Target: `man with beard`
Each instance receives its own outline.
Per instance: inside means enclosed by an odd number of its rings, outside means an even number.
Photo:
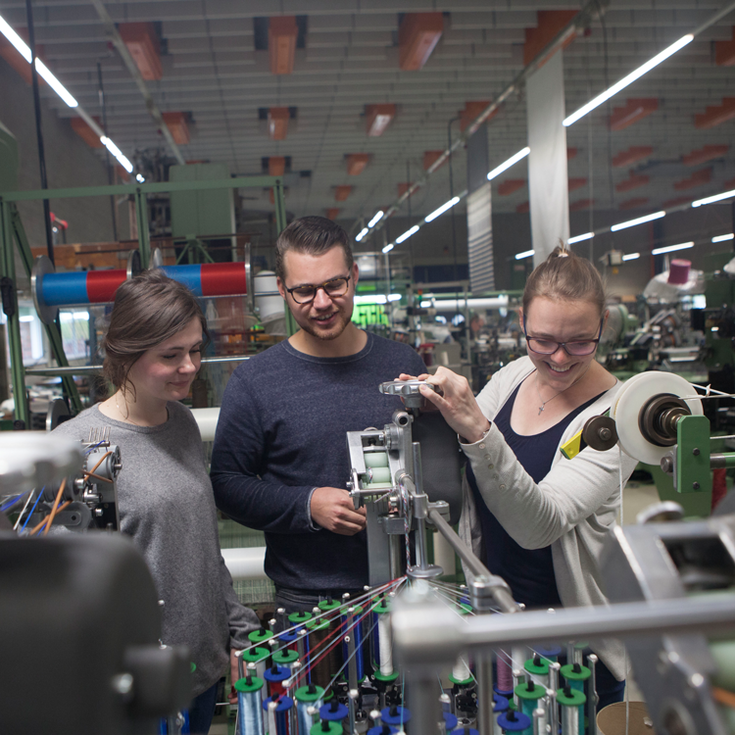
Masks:
[[[276,585],[276,605],[289,611],[310,610],[324,597],[338,597],[345,592],[359,593],[368,580],[364,509],[356,511],[345,486],[351,472],[345,432],[382,426],[389,421],[394,410],[401,407],[400,398],[380,394],[378,385],[405,373],[417,375],[426,371],[422,359],[408,346],[362,331],[351,319],[358,274],[346,232],[334,222],[314,215],[293,221],[280,235],[276,244],[276,272],[278,287],[300,329],[294,335],[237,367],[226,388],[216,434],[211,472],[217,506],[237,522],[266,532],[266,572]]]

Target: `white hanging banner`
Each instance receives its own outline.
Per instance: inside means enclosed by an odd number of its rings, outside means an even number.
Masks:
[[[539,69],[527,79],[526,88],[528,143],[530,150],[528,165],[529,175],[529,194],[534,266],[543,262],[558,244],[560,240],[567,241],[570,233],[568,187],[566,130],[562,123],[565,116],[563,68],[563,53],[557,52]]]

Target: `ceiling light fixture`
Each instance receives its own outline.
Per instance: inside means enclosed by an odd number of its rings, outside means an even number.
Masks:
[[[519,260],[527,258],[533,256],[535,251],[532,249],[533,250],[524,251],[515,255],[515,260]]]
[[[381,220],[385,213],[381,210],[379,210],[369,222],[368,224],[368,228],[372,228]]]
[[[419,230],[419,225],[415,225],[395,239],[395,244],[400,244],[409,238]]]
[[[356,237],[356,241],[359,242],[367,235],[369,231],[368,227],[364,227]]]
[[[714,237],[711,240],[712,243],[717,243],[731,240],[735,239],[735,232],[726,234]]]
[[[450,209],[460,201],[460,197],[456,196],[444,204],[425,217],[425,222],[429,223],[438,217],[445,212]]]
[[[487,174],[487,179],[491,181],[506,170],[530,154],[530,147],[526,147],[511,157]]]
[[[651,251],[652,255],[656,255],[663,254],[680,250],[691,248],[694,246],[694,241],[683,243],[654,249]]]
[[[581,235],[573,237],[568,239],[567,244],[570,245],[591,239],[594,237],[594,232],[588,232]]]
[[[662,210],[645,216],[619,223],[610,227],[610,231],[614,232],[641,224],[660,219],[666,215],[665,211]]]
[[[133,169],[133,166],[129,160],[120,150],[111,139],[103,135],[99,139],[108,150],[118,161],[128,173],[132,173]]]
[[[146,180],[144,176],[142,174],[138,173],[135,178],[139,183],[144,183]]]
[[[722,193],[698,200],[692,202],[691,207],[697,207],[721,201],[735,196],[735,189],[733,189]]]
[[[394,247],[394,243],[391,243],[382,248],[382,253],[386,254],[391,251]]]
[[[690,43],[694,38],[694,34],[687,34],[661,52],[593,99],[563,121],[565,128],[570,126],[628,86]]]
[[[632,254],[623,255],[621,260],[625,262],[638,259],[641,257],[640,253],[630,253]]]

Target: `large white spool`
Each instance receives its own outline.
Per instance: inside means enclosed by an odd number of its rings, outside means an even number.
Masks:
[[[673,373],[659,372],[655,371],[641,373],[629,379],[620,391],[610,411],[611,418],[615,421],[619,444],[622,450],[631,457],[647,464],[658,465],[663,457],[670,451],[670,447],[660,447],[647,440],[640,429],[639,416],[646,403],[652,398],[660,394],[670,394],[684,399],[693,415],[703,415],[703,410],[700,398],[691,398],[696,392],[694,387],[682,377]]]

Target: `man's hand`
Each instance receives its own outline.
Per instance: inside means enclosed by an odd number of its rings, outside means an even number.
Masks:
[[[351,536],[357,533],[366,526],[366,512],[363,506],[356,512],[352,498],[346,490],[333,487],[319,487],[313,493],[311,499],[310,510],[312,518],[319,526],[338,534]]]

